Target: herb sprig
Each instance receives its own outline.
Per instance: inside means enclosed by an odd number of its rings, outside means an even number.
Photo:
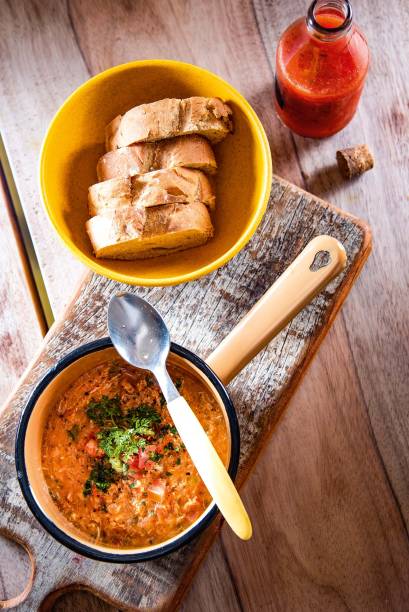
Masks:
[[[89,419],[104,427],[116,426],[117,420],[121,418],[122,414],[120,406],[120,400],[118,395],[111,398],[105,395],[98,401],[91,400],[88,405],[86,412]]]
[[[125,474],[128,469],[127,463],[132,455],[136,454],[145,447],[149,438],[155,436],[155,424],[159,425],[161,418],[157,411],[151,406],[147,404],[142,404],[126,411],[122,411],[119,396],[110,397],[104,396],[98,401],[91,400],[86,410],[87,416],[102,428],[97,434],[98,445],[105,453],[105,464],[109,465],[114,474]],[[91,491],[93,481],[100,490],[107,491],[113,480],[107,479],[98,479],[94,467],[84,487],[84,495],[88,495]],[[105,488],[98,486],[97,482],[106,484]]]
[[[112,465],[118,466],[117,460],[126,463],[132,455],[138,453],[139,449],[146,447],[146,441],[143,437],[139,437],[134,429],[124,429],[116,427],[107,430],[103,430],[96,435],[100,446],[110,460]]]
[[[161,417],[153,405],[143,404],[127,410],[122,410],[119,394],[112,397],[104,395],[98,400],[92,399],[88,404],[86,411],[88,418],[99,426],[99,431],[96,435],[99,446],[106,454],[103,458],[94,460],[89,477],[84,485],[83,496],[91,495],[93,485],[102,492],[106,492],[116,480],[127,473],[129,459],[147,446],[151,438],[158,434],[163,435],[170,433],[176,435],[177,431],[174,426],[166,425],[161,425]],[[79,429],[75,425],[71,430],[67,430],[68,435],[73,441],[78,437]],[[156,451],[149,454],[150,461],[158,462],[164,455]],[[118,363],[113,363],[112,374],[116,374],[120,368]],[[152,377],[146,376],[146,384],[149,388],[154,382]],[[183,385],[183,379],[176,379],[175,384],[179,390]],[[165,447],[166,451],[178,450],[169,442]],[[159,398],[159,403],[162,407],[166,402],[161,392]]]
[[[87,496],[91,494],[93,484],[99,490],[105,492],[108,490],[111,485],[117,478],[117,474],[110,464],[103,458],[94,461],[93,467],[88,478],[84,484],[83,495]]]

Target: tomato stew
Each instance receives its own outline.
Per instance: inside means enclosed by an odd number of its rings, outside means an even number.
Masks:
[[[92,542],[119,548],[143,547],[161,543],[184,531],[201,516],[211,502],[211,497],[199,476],[170,418],[165,401],[153,376],[145,371],[136,369],[118,358],[100,364],[79,377],[57,401],[47,420],[42,441],[42,467],[50,494],[61,513]],[[228,462],[229,446],[225,418],[216,400],[199,379],[178,366],[170,365],[169,370],[172,378],[196,414],[224,463]]]

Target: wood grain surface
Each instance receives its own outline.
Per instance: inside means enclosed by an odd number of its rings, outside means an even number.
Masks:
[[[341,241],[347,253],[346,269],[320,293],[235,379],[229,386],[239,421],[241,442],[238,486],[243,483],[289,399],[369,254],[371,243],[369,230],[360,221],[332,207],[281,179],[274,177],[268,209],[256,237],[252,240],[250,248],[244,250],[223,268],[198,281],[169,288],[132,288],[133,292],[148,299],[165,317],[172,339],[205,357],[214,349],[247,311],[266,291],[314,236],[328,233]],[[109,299],[116,292],[123,289],[123,285],[89,273],[62,317],[49,332],[40,354],[34,361],[22,382],[1,415],[0,446],[0,479],[4,483],[0,493],[0,529],[25,543],[35,561],[36,575],[32,588],[21,608],[25,610],[37,609],[45,597],[49,608],[57,591],[64,591],[72,585],[84,585],[107,601],[129,609],[174,609],[183,595],[198,565],[211,544],[221,523],[219,519],[197,540],[160,560],[120,567],[86,559],[58,544],[40,527],[24,503],[16,480],[13,456],[15,433],[19,415],[35,384],[54,364],[72,348],[106,334],[106,312]],[[393,560],[399,562],[400,549]]]
[[[35,175],[40,142],[51,116],[69,92],[89,75],[119,62],[146,57],[171,57],[194,62],[219,73],[245,94],[260,116],[269,136],[275,172],[369,221],[374,231],[374,253],[280,425],[264,452],[244,492],[248,504],[257,510],[256,537],[245,549],[238,547],[224,528],[219,547],[213,547],[183,605],[186,610],[291,610],[298,609],[407,610],[408,593],[409,451],[408,439],[409,367],[407,291],[409,287],[408,256],[408,147],[409,69],[403,58],[408,51],[409,16],[406,1],[354,0],[355,16],[367,35],[372,54],[372,66],[357,116],[343,132],[322,142],[298,138],[282,127],[274,115],[272,101],[274,50],[279,35],[292,19],[306,13],[304,0],[255,0],[196,2],[162,0],[143,2],[4,0],[0,4],[1,129],[56,314],[68,300],[82,270],[56,240],[39,204]],[[351,184],[342,182],[334,165],[336,148],[368,142],[375,155],[375,169]],[[70,610],[90,606],[88,596],[65,597],[59,609]]]
[[[1,365],[0,388],[0,397],[4,400],[9,395],[27,366],[43,336],[40,322],[37,317],[35,305],[30,290],[30,273],[27,267],[15,218],[10,205],[6,187],[0,168],[0,312],[0,359]]]

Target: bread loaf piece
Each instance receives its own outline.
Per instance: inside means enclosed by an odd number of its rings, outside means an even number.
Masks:
[[[86,222],[86,229],[91,241],[96,257],[127,260],[150,258],[175,252],[204,244],[213,234],[213,228],[207,207],[198,201],[190,204],[177,203],[151,207],[133,207],[112,211],[108,214],[93,217]]]
[[[123,115],[115,118],[106,128],[106,150],[110,151],[139,142],[152,142],[177,136],[196,134],[204,136],[214,143],[221,141],[233,129],[231,108],[218,98],[193,97],[184,99],[165,99],[134,107]]]
[[[101,215],[114,209],[118,210],[131,207],[152,207],[165,204],[180,202],[186,203],[191,202],[201,202],[207,205],[210,209],[214,209],[215,203],[215,197],[213,189],[207,176],[200,171],[183,168],[171,168],[125,178],[114,178],[94,185],[89,188],[88,200],[90,216]]]
[[[99,181],[105,181],[114,178],[132,176],[166,168],[181,167],[200,169],[209,174],[215,174],[217,167],[215,157],[211,146],[205,137],[195,135],[177,137],[153,143],[140,143],[114,150],[107,153],[100,158],[97,165],[97,175]]]

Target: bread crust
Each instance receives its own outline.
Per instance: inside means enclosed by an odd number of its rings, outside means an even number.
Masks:
[[[177,137],[152,143],[138,143],[105,153],[99,160],[97,166],[97,175],[100,182],[115,178],[132,176],[166,168],[181,167],[200,169],[209,174],[215,174],[217,166],[213,150],[207,139],[198,135],[190,135]]]
[[[115,178],[90,186],[88,194],[89,212],[90,216],[102,215],[114,209],[118,210],[131,207],[149,207],[178,202],[188,203],[193,202],[202,202],[212,210],[215,206],[215,196],[213,188],[207,176],[201,171],[181,167],[161,170],[125,178]]]
[[[190,204],[175,203],[152,207],[125,208],[120,210],[113,210],[109,214],[96,216],[88,220],[86,224],[86,230],[90,238],[96,257],[101,258],[121,259],[125,260],[150,258],[175,252],[203,244],[213,236],[213,228],[207,207],[198,201]]]
[[[198,134],[207,138],[213,143],[219,142],[225,138],[227,134],[233,130],[232,111],[228,105],[218,98],[196,97],[182,99],[174,99],[168,98],[147,104],[142,104],[131,109],[122,116],[117,116],[106,128],[106,150],[110,151],[136,143],[143,142],[151,142],[183,135]]]

